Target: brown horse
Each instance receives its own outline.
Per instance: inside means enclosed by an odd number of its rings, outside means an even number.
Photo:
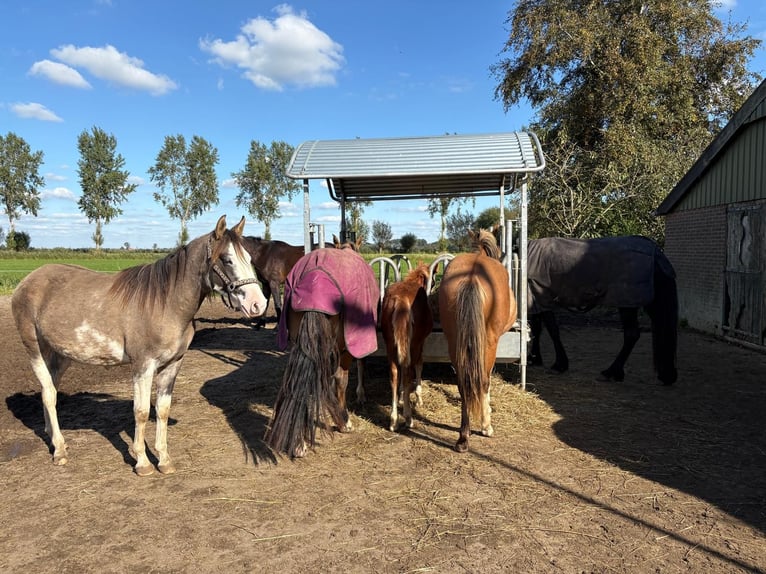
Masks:
[[[322,248],[304,255],[291,270],[285,283],[285,311],[279,319],[278,348],[285,350],[290,340],[292,344],[280,389],[277,396],[270,425],[265,437],[267,443],[275,452],[283,452],[295,457],[305,456],[308,446],[314,447],[316,440],[316,429],[326,412],[341,432],[352,430],[345,399],[349,368],[354,358],[361,358],[377,350],[376,320],[379,289],[373,271],[361,256],[352,249]]]
[[[412,428],[412,414],[410,394],[415,391],[418,405],[422,405],[421,384],[423,361],[423,347],[426,338],[433,328],[433,319],[425,290],[430,276],[429,266],[421,263],[401,281],[392,284],[386,289],[381,308],[381,324],[382,336],[386,343],[386,350],[389,367],[392,396],[390,422],[389,430],[394,431],[398,423],[398,400],[400,386],[403,400],[403,414],[407,428]]]
[[[51,438],[54,465],[67,464],[67,446],[59,426],[56,410],[57,391],[63,375],[72,361],[98,365],[132,364],[135,429],[133,448],[136,459],[135,472],[141,476],[151,474],[154,470],[145,452],[145,426],[149,417],[152,382],[156,379],[156,449],[159,460],[158,467],[162,473],[172,473],[175,469],[167,450],[167,427],[173,387],[184,356],[194,335],[192,320],[205,297],[215,292],[221,294],[225,303],[249,316],[257,316],[265,311],[267,303],[254,275],[249,256],[240,242],[245,219],[227,231],[225,217],[221,217],[213,231],[196,239],[155,263],[136,266],[114,274],[96,272],[79,266],[55,264],[44,265],[31,273],[17,286],[12,298],[12,309],[18,332],[31,360],[32,368],[42,387],[46,431]]]
[[[305,253],[305,248],[301,246],[295,246],[279,240],[264,240],[258,237],[247,236],[242,238],[244,247],[250,255],[257,277],[261,283],[264,295],[268,301],[270,295],[273,299],[277,319],[278,321],[282,311],[281,287],[284,283],[290,271],[295,264]],[[262,317],[257,320],[259,325],[264,322]]]
[[[498,342],[501,335],[510,329],[516,319],[517,309],[515,298],[511,290],[507,269],[499,262],[500,252],[496,240],[490,232],[483,230],[478,234],[470,233],[477,248],[477,252],[458,255],[448,264],[438,290],[440,322],[447,340],[450,358],[457,375],[457,383],[461,399],[461,419],[460,436],[455,446],[457,452],[466,452],[470,434],[470,415],[479,415],[481,419],[481,433],[486,436],[492,436],[490,397],[490,375],[495,362]]]

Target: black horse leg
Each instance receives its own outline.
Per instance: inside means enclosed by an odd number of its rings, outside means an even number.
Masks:
[[[606,379],[621,382],[624,380],[624,366],[635,345],[640,337],[640,333],[638,321],[638,308],[620,308],[619,313],[622,324],[624,341],[623,346],[612,364],[609,368],[601,372]]]
[[[269,282],[262,280],[260,282],[262,291],[267,303],[272,293]],[[254,320],[254,328],[259,329],[265,325],[265,313]],[[261,279],[260,274],[257,278]]]
[[[555,361],[551,367],[551,370],[560,373],[567,371],[569,366],[567,354],[561,341],[559,327],[554,312],[549,310],[541,313],[541,319],[552,340],[555,352]]]
[[[539,314],[530,314],[529,318],[531,341],[529,360],[530,365],[538,366],[543,364],[540,346],[540,336],[542,332],[542,320]]]

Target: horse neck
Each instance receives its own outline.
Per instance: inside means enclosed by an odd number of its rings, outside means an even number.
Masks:
[[[182,262],[180,257],[175,263],[178,268],[174,269],[176,280],[174,293],[172,294],[176,299],[178,304],[184,315],[194,316],[204,300],[213,291],[209,276],[210,270],[209,236],[206,235],[195,239],[181,249],[185,249],[185,256]]]

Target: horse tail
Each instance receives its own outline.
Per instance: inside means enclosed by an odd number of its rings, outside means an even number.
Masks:
[[[327,411],[334,420],[342,420],[342,410],[334,390],[333,379],[339,360],[335,334],[329,319],[324,313],[308,311],[303,314],[295,341],[289,355],[281,386],[276,399],[271,423],[266,435],[266,442],[275,452],[286,452],[292,455],[302,451],[305,444],[314,447],[317,425],[321,422],[323,413]]]
[[[652,327],[653,354],[654,366],[660,380],[667,385],[673,384],[677,378],[676,357],[678,334],[678,303],[677,288],[674,271],[670,263],[661,251],[655,258],[654,277],[654,299],[648,307],[648,313],[651,319]]]
[[[402,299],[397,299],[392,317],[392,322],[394,334],[394,344],[396,351],[397,362],[399,366],[408,368],[410,364],[410,349],[413,333],[413,318],[410,309]]]
[[[458,291],[455,304],[457,329],[456,336],[455,366],[458,384],[469,414],[480,416],[482,405],[487,388],[484,379],[486,340],[486,329],[483,309],[484,291],[480,284],[475,279],[463,282]]]

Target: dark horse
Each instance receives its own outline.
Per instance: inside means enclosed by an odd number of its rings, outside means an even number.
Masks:
[[[72,361],[98,365],[131,364],[134,394],[133,405],[135,424],[133,450],[136,458],[135,471],[141,477],[154,471],[145,451],[145,426],[149,417],[152,383],[156,380],[156,449],[161,473],[172,473],[174,467],[167,450],[167,431],[171,397],[177,373],[194,334],[192,321],[204,298],[217,291],[228,306],[241,310],[246,316],[257,316],[265,311],[267,303],[258,284],[248,255],[240,241],[245,219],[229,231],[222,216],[212,232],[195,239],[164,258],[152,263],[129,268],[115,274],[98,272],[74,265],[51,264],[42,266],[25,277],[15,290],[12,299],[12,309],[18,332],[31,360],[32,368],[41,385],[46,429],[53,445],[53,464],[62,465],[67,462],[67,446],[60,430],[56,411],[57,391],[64,373]]]
[[[305,253],[305,248],[301,246],[295,246],[279,240],[264,240],[258,237],[248,236],[242,238],[244,247],[250,255],[257,277],[261,283],[264,295],[268,301],[269,296],[273,298],[276,316],[278,321],[282,311],[281,287],[284,283],[291,269]],[[257,319],[259,325],[263,323],[263,317]]]
[[[637,310],[643,306],[651,320],[654,367],[660,381],[666,385],[673,384],[677,380],[676,358],[678,315],[678,304],[674,268],[656,243],[648,238],[639,236],[621,236],[591,239],[546,238],[528,241],[528,276],[530,321],[532,336],[530,364],[542,364],[539,338],[544,324],[552,339],[556,355],[552,369],[561,372],[568,370],[568,359],[560,338],[560,334],[553,310],[557,306],[586,312],[596,306],[618,307],[623,328],[623,345],[613,363],[600,374],[608,380],[623,381],[625,364],[640,335]]]
[[[271,421],[265,437],[267,443],[275,452],[283,452],[295,457],[305,456],[308,446],[315,446],[316,430],[326,412],[341,432],[352,430],[345,399],[349,368],[354,358],[362,358],[377,350],[376,324],[379,289],[372,269],[357,252],[349,248],[321,248],[304,255],[291,270],[285,283],[285,307],[279,321],[278,346],[284,350],[292,343],[281,386],[278,392]]]
[[[478,251],[457,255],[447,266],[438,289],[439,319],[448,343],[449,356],[456,373],[458,387],[461,400],[461,415],[460,436],[454,448],[459,452],[465,452],[468,448],[471,415],[480,415],[482,435],[492,436],[490,397],[490,376],[495,362],[498,343],[501,335],[510,329],[516,319],[517,306],[509,281],[509,275],[504,265],[499,261],[500,253],[496,240],[490,232],[482,230],[478,235],[471,234]]]

